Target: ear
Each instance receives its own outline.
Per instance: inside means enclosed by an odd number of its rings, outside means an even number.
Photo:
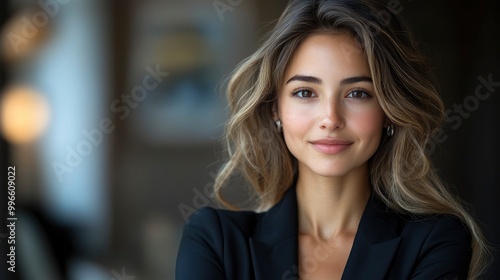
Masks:
[[[275,122],[280,119],[278,107],[278,102],[276,101],[274,101],[274,103],[272,107],[273,119],[274,123]]]

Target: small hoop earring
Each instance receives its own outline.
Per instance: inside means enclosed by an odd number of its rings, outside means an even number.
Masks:
[[[386,132],[386,133],[388,137],[392,137],[394,135],[395,129],[393,124],[391,124],[387,127]]]
[[[278,120],[275,122],[279,132],[283,131],[282,130],[282,125],[280,120]]]

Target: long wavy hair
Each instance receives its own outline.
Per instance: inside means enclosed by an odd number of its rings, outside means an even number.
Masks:
[[[370,182],[375,193],[395,212],[415,214],[450,214],[458,217],[467,225],[472,237],[472,258],[469,271],[469,279],[476,279],[483,273],[489,258],[489,248],[477,224],[457,197],[449,191],[433,169],[431,160],[426,150],[431,143],[433,135],[440,127],[445,117],[443,104],[436,89],[431,81],[424,57],[419,54],[416,42],[406,24],[397,16],[397,12],[378,2],[349,0],[325,1],[302,1],[290,2],[267,39],[258,50],[240,64],[230,77],[227,88],[227,97],[230,110],[230,117],[226,127],[225,139],[229,158],[219,171],[214,184],[215,197],[228,208],[238,208],[225,199],[222,192],[234,174],[243,176],[258,196],[258,210],[265,210],[279,201],[297,176],[297,161],[290,153],[281,134],[273,121],[273,114],[285,69],[296,49],[309,35],[321,32],[346,32],[352,35],[361,45],[367,58],[379,104],[387,117],[395,126],[393,138],[384,136],[378,149],[369,162]]]

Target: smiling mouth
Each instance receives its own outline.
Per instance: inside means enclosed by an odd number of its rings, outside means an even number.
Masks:
[[[342,140],[336,140],[324,139],[326,140],[321,140],[310,142],[313,146],[315,150],[321,153],[329,155],[333,155],[338,154],[349,148],[352,143],[353,142]]]

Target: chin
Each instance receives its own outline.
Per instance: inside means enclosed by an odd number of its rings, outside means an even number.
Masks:
[[[334,172],[330,171],[328,172],[329,171],[325,172],[316,173],[318,176],[330,178],[339,178],[344,176],[349,172],[341,172],[343,171]]]
[[[309,168],[313,173],[323,177],[341,177],[349,173],[351,170],[347,168],[344,166],[336,166],[327,165],[323,166],[314,166],[313,168]]]

